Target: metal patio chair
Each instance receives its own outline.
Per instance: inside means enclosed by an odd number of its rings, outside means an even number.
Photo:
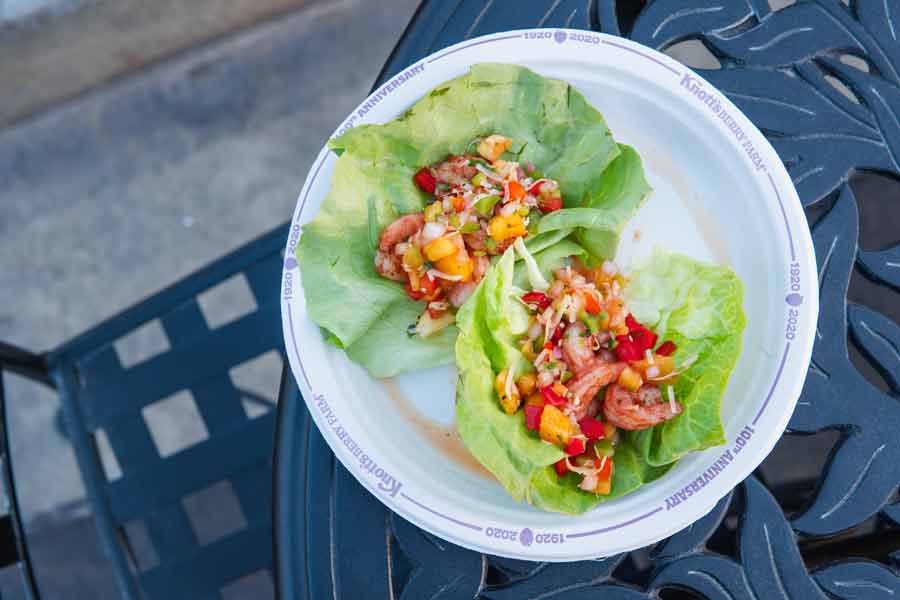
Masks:
[[[239,366],[273,353],[280,364],[284,357],[278,299],[282,252],[287,233],[287,225],[277,228],[57,348],[40,355],[0,343],[0,377],[4,369],[53,386],[60,395],[65,432],[72,443],[104,550],[110,561],[124,599],[221,599],[223,590],[252,577],[272,578],[271,461],[276,411],[264,409],[275,401],[236,384],[234,373]],[[210,324],[202,309],[203,295],[221,284],[229,285],[233,281],[245,280],[257,307],[223,324]],[[182,448],[160,448],[152,427],[155,410],[169,401],[180,403],[179,417],[190,416],[199,435]],[[135,364],[123,364],[115,343],[146,327],[162,330],[164,350]],[[204,516],[204,494],[230,500],[232,521],[214,537],[197,526]],[[17,511],[12,511],[11,522],[21,534]],[[16,508],[15,488],[9,488],[12,506]]]

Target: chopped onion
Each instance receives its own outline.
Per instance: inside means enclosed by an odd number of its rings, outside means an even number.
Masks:
[[[602,273],[608,276],[613,276],[618,273],[618,268],[614,262],[608,260],[605,260],[602,265]]]
[[[549,288],[549,284],[543,276],[535,260],[524,244],[521,237],[517,237],[513,245],[517,254],[522,258],[525,264],[529,280],[533,289],[539,291],[545,292]]]
[[[592,460],[586,461],[586,467],[580,467],[573,465],[567,456],[565,459],[568,468],[572,471],[579,474],[587,476],[596,476],[599,470],[594,464]]]
[[[442,236],[446,230],[446,226],[437,222],[427,222],[423,228],[422,239],[423,245],[428,243]]]
[[[554,372],[543,370],[538,375],[537,379],[538,387],[545,387],[552,384],[555,378]],[[535,366],[539,365],[536,361]]]
[[[675,397],[674,393],[673,386],[669,385],[667,388],[667,393],[669,402],[670,410],[674,413],[678,410],[675,402]]]
[[[536,367],[540,365],[544,360],[547,356],[549,352],[547,349],[543,349],[538,355],[533,363]],[[544,374],[543,372],[542,375]]]
[[[648,379],[653,379],[658,377],[660,373],[660,370],[658,366],[650,366],[646,371],[646,375]]]
[[[399,255],[403,255],[409,249],[410,245],[408,242],[400,242],[395,247],[395,253]]]
[[[590,492],[593,492],[596,488],[598,483],[598,479],[596,475],[591,475],[589,476],[585,476],[582,481],[578,487],[583,490]]]
[[[521,205],[519,202],[510,202],[502,206],[499,213],[503,216],[508,217],[517,212]]]
[[[503,178],[493,171],[484,166],[480,163],[476,163],[475,167],[488,178],[498,182],[503,182],[504,180]]]
[[[427,273],[432,279],[439,278],[444,279],[450,281],[457,282],[462,280],[462,275],[451,275],[443,272],[436,269],[428,269]]]
[[[649,349],[645,349],[645,357],[648,363],[648,364],[653,365],[654,363],[653,352]]]
[[[542,333],[542,328],[540,324],[536,320],[529,328],[528,333],[528,337],[529,341],[531,341],[538,337]]]

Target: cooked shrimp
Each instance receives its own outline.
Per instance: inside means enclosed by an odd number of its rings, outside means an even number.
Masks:
[[[465,302],[474,292],[478,284],[475,282],[467,282],[454,284],[445,288],[446,297],[454,307],[458,308],[464,304]]]
[[[615,383],[608,386],[603,407],[604,415],[607,421],[619,428],[629,430],[637,430],[646,429],[669,420],[673,418],[682,412],[682,407],[677,401],[672,403],[661,401],[661,393],[658,387],[644,384],[637,392],[631,392]]]
[[[384,229],[379,240],[379,251],[388,252],[397,244],[406,240],[418,232],[425,224],[425,220],[422,213],[412,213],[400,217]]]
[[[376,252],[374,265],[376,272],[385,277],[392,280],[402,282],[406,282],[408,277],[402,266],[402,257],[390,251],[386,252],[379,249]]]
[[[565,361],[571,371],[577,375],[592,365],[595,359],[594,353],[590,347],[588,338],[583,336],[586,330],[584,324],[580,322],[576,322],[571,324],[566,328],[561,345],[561,350]]]
[[[487,237],[487,234],[483,229],[475,232],[464,234],[463,237],[466,245],[471,249],[477,251],[482,251],[486,250],[486,246],[485,241]]]
[[[572,395],[572,414],[578,421],[584,417],[594,397],[601,388],[608,385],[617,379],[626,366],[625,362],[609,363],[595,360],[579,374],[567,383],[568,390]]]
[[[436,178],[438,182],[447,184],[452,186],[466,184],[474,177],[477,172],[476,167],[469,165],[469,158],[466,156],[450,156],[435,168]]]

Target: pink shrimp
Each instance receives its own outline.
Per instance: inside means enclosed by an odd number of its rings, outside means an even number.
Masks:
[[[408,277],[402,266],[402,257],[392,252],[385,252],[381,250],[376,251],[374,266],[377,273],[384,277],[395,281],[406,282]]]
[[[581,420],[591,409],[591,405],[594,401],[594,397],[601,388],[617,380],[626,366],[625,362],[608,363],[601,360],[595,359],[570,381],[566,385],[573,398],[571,405],[572,413],[576,420]]]
[[[445,288],[446,296],[452,305],[457,308],[463,305],[468,298],[472,295],[477,287],[477,283],[470,281],[470,282],[454,284]]]
[[[436,166],[435,171],[437,182],[444,183],[452,186],[466,184],[474,177],[477,172],[476,167],[469,165],[469,157],[451,155],[447,159]]]
[[[395,245],[407,239],[415,234],[424,226],[425,222],[423,214],[419,213],[412,213],[400,217],[384,229],[379,240],[379,250],[386,252],[391,251]]]
[[[644,385],[636,392],[631,392],[617,384],[608,385],[603,408],[605,419],[620,429],[637,430],[646,429],[669,420],[681,413],[683,409],[680,403],[676,402],[671,403],[662,401],[661,393],[658,387],[650,385]]]
[[[595,355],[589,345],[589,338],[583,336],[586,330],[584,324],[580,322],[576,322],[571,324],[567,327],[563,336],[561,347],[563,357],[570,370],[577,375],[592,365],[595,359]]]

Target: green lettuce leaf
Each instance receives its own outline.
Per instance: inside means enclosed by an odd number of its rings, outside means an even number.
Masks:
[[[419,167],[465,151],[474,139],[497,132],[515,140],[506,158],[535,163],[547,176],[559,181],[566,206],[572,208],[588,205],[611,210],[618,199],[603,200],[593,197],[610,186],[602,181],[621,152],[600,113],[588,104],[580,93],[562,81],[545,78],[523,67],[499,64],[477,64],[466,74],[439,86],[399,117],[383,125],[361,125],[328,142],[331,149],[338,155],[329,193],[315,219],[304,227],[297,249],[307,310],[314,322],[329,331],[350,356],[364,365],[375,378],[453,361],[452,330],[441,336],[424,340],[405,336],[407,326],[413,323],[422,306],[407,298],[402,285],[377,276],[372,266],[379,233],[398,216],[423,209],[428,197],[413,185],[412,176]],[[571,229],[559,228],[535,236],[527,243],[534,253],[552,246],[571,233]],[[377,351],[390,346],[392,353]]]
[[[577,489],[579,478],[570,474],[559,481],[552,466],[564,456],[559,448],[542,442],[536,433],[525,428],[523,411],[511,416],[500,408],[493,386],[495,374],[508,367],[516,373],[531,369],[513,342],[524,329],[510,324],[523,322],[518,313],[525,311],[514,297],[527,280],[523,265],[515,262],[511,248],[490,271],[473,296],[458,313],[459,334],[456,344],[456,355],[459,378],[457,389],[457,428],[467,448],[498,480],[516,501],[526,500],[544,510],[573,514],[585,512],[601,503],[621,496],[663,475],[669,467],[651,467],[643,460],[638,450],[624,440],[617,446],[612,495],[600,496]],[[540,270],[548,278],[553,270],[562,266],[567,256],[586,254],[585,250],[571,241],[562,242],[534,256]]]
[[[604,228],[583,224],[577,233],[577,239],[588,252],[595,257],[606,258],[615,256],[620,234],[624,226],[634,215],[649,195],[651,188],[646,180],[640,156],[634,148],[619,143],[620,155],[605,169],[598,186],[584,204],[585,208],[607,211],[607,219],[611,219],[613,226]]]
[[[457,424],[461,437],[472,454],[493,473],[516,501],[526,500],[544,510],[577,515],[662,477],[684,454],[724,442],[719,409],[727,380],[739,354],[744,323],[742,283],[729,268],[707,264],[657,248],[650,259],[636,268],[626,292],[627,305],[638,320],[659,331],[661,341],[668,338],[677,343],[676,364],[697,357],[678,380],[674,391],[684,407],[684,413],[671,421],[642,432],[625,432],[616,448],[612,493],[602,497],[577,489],[580,477],[571,473],[560,479],[551,465],[564,455],[558,448],[541,442],[536,434],[525,427],[523,412],[507,416],[498,403],[493,386],[494,375],[507,367],[518,373],[531,368],[513,344],[523,327],[522,306],[514,297],[529,286],[523,263],[516,263],[511,248],[489,272],[481,286],[458,314],[459,336],[455,345],[460,380],[457,389]],[[588,251],[568,239],[533,255],[539,269],[545,277],[565,264],[567,256],[585,257]]]
[[[525,430],[522,412],[509,416],[499,406],[493,386],[495,374],[505,368],[519,370],[527,363],[513,344],[515,335],[507,324],[509,311],[524,310],[509,294],[513,276],[514,259],[513,250],[509,249],[489,272],[471,298],[460,310],[457,316],[459,335],[456,341],[456,354],[459,373],[456,412],[458,431],[467,448],[495,476],[514,499],[521,502],[527,496],[533,475],[540,469],[561,459],[563,454],[559,448],[545,443]]]
[[[679,347],[674,357],[677,366],[696,356],[695,361],[681,374],[674,387],[675,396],[683,406],[684,412],[674,419],[648,430],[628,433],[628,437],[649,465],[663,465],[672,463],[688,453],[724,443],[725,439],[720,414],[720,407],[728,379],[740,354],[745,318],[742,306],[743,286],[736,274],[727,267],[707,264],[656,247],[649,260],[634,269],[632,279],[625,292],[627,306],[638,321],[652,328],[658,333],[660,341],[671,340]]]

